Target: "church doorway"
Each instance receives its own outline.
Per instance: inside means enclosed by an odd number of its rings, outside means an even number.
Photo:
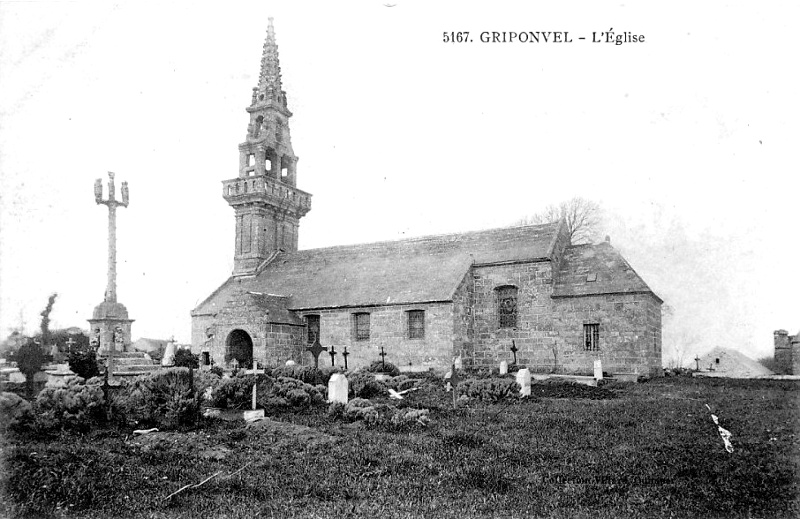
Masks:
[[[252,365],[253,355],[253,344],[250,335],[242,329],[235,329],[229,335],[226,344],[226,362],[232,362],[235,360],[239,366],[246,367]]]

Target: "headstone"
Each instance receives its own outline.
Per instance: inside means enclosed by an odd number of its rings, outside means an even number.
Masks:
[[[506,375],[508,372],[508,365],[507,361],[501,361],[499,369],[499,374],[502,375]]]
[[[521,387],[520,395],[524,397],[525,396],[531,396],[531,374],[529,368],[524,368],[519,370],[516,374],[516,381]]]
[[[340,402],[347,405],[348,399],[348,381],[344,374],[333,374],[329,380],[328,387],[328,402]]]
[[[293,360],[287,360],[285,364],[285,366],[295,366],[296,364],[297,363]]]
[[[463,369],[462,357],[460,356],[458,356],[454,361],[454,368],[457,369]]]
[[[601,360],[595,360],[594,363],[594,378],[599,381],[603,379],[603,373],[602,364]]]
[[[174,360],[176,351],[175,342],[170,340],[165,348],[161,364],[164,367],[170,367],[174,365]]]

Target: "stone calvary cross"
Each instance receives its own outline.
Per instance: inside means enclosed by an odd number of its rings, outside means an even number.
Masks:
[[[117,302],[116,289],[116,211],[117,207],[127,207],[129,203],[129,191],[127,182],[122,182],[121,193],[122,197],[121,201],[116,200],[115,195],[114,180],[115,174],[112,172],[108,172],[109,179],[108,184],[108,199],[102,199],[102,182],[100,178],[95,181],[95,199],[97,204],[108,206],[108,277],[107,288],[105,296],[105,301],[115,303]]]

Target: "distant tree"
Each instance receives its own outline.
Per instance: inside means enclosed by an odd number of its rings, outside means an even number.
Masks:
[[[49,328],[50,320],[49,316],[53,308],[55,300],[58,294],[53,292],[48,299],[48,302],[45,308],[41,313],[42,318],[40,324],[41,333],[42,341],[42,345],[47,346],[50,342],[50,333]]]
[[[93,348],[86,348],[75,348],[68,354],[68,361],[70,369],[77,375],[87,380],[93,377],[101,375],[97,362],[96,354]]]
[[[39,372],[46,361],[46,357],[40,345],[31,338],[25,344],[23,344],[14,356],[17,366],[26,379],[26,384],[27,394],[29,399],[33,398],[34,382],[34,375]]]
[[[567,231],[573,244],[589,243],[598,232],[602,219],[602,211],[598,203],[579,197],[575,197],[556,205],[549,205],[543,210],[533,215],[523,218],[516,222],[519,225],[552,223],[558,221],[563,217],[566,221]]]
[[[178,349],[175,354],[174,359],[174,367],[185,367],[195,369],[199,368],[199,356],[191,353],[190,349]]]

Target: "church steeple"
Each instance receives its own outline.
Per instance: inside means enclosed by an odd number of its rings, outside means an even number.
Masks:
[[[276,41],[272,18],[269,18],[267,36],[263,48],[258,86],[254,90],[254,97],[253,102],[255,105],[257,95],[263,95],[263,99],[276,99],[286,108],[286,99],[285,92],[282,91],[278,49]]]
[[[272,19],[270,19],[263,49],[258,86],[253,88],[250,106],[246,109],[250,116],[245,142],[239,145],[239,178],[223,181],[224,198],[234,208],[236,217],[236,234],[234,275],[253,275],[261,264],[278,250],[297,251],[299,219],[309,211],[311,195],[296,188],[297,176],[296,166],[298,159],[292,148],[288,122],[292,114],[288,109],[286,93],[282,89],[278,51]]]

